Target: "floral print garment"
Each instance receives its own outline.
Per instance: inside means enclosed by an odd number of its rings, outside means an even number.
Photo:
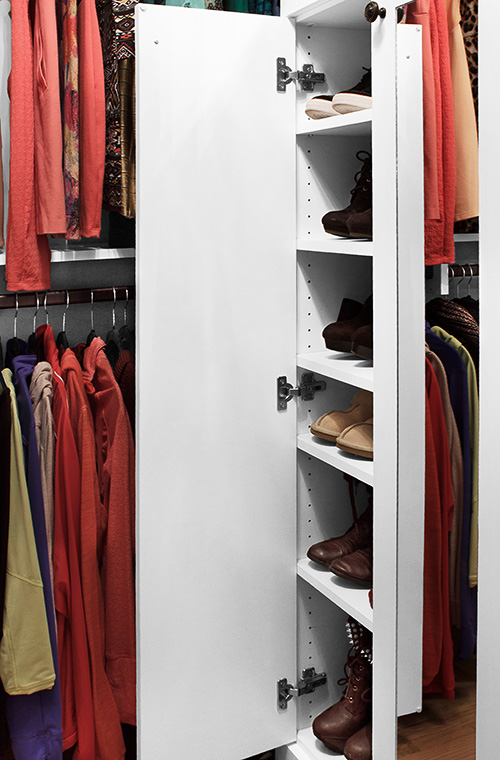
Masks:
[[[63,78],[62,82],[63,92],[63,124],[64,146],[64,179],[67,229],[66,239],[73,240],[80,239],[79,167],[79,110],[78,87],[78,54],[77,31],[77,0],[60,0],[60,6],[62,37],[62,52]]]

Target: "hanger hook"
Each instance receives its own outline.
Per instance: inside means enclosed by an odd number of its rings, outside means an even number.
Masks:
[[[112,326],[113,330],[115,329],[116,321],[116,304],[117,296],[116,289],[117,288],[113,287],[113,301],[112,322]]]
[[[33,328],[32,332],[36,334],[36,324],[37,316],[40,306],[39,295],[37,291],[36,293],[36,308],[35,312],[33,316]]]
[[[473,270],[471,264],[467,264],[467,267],[468,265],[470,271],[470,275],[467,286],[467,295],[470,296],[471,284],[474,275]]]
[[[460,297],[459,296],[459,289],[461,284],[465,278],[466,273],[465,268],[461,265],[457,265],[461,268],[462,272],[462,276],[458,283],[457,282],[456,291],[456,298]]]
[[[18,294],[16,291],[15,296],[15,304],[14,325],[14,338],[17,338],[17,323],[19,307],[18,298]]]
[[[94,293],[92,289],[90,293],[91,309],[91,330],[94,331]]]
[[[125,298],[124,313],[124,324],[126,327],[127,323],[127,309],[129,301],[129,291],[127,287],[125,290],[126,300]]]
[[[47,304],[48,292],[47,290],[44,295],[44,309],[46,317],[46,324],[49,324],[49,316],[47,308]]]
[[[62,322],[62,332],[65,333],[66,331],[66,314],[69,307],[70,301],[70,297],[69,292],[70,291],[66,290],[66,305],[65,309],[63,313]]]

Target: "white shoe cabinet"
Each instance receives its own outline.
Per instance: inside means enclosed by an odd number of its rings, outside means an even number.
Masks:
[[[374,634],[374,760],[396,757],[396,715],[420,709],[424,432],[421,44],[419,27],[397,27],[395,3],[385,3],[386,16],[370,25],[363,17],[365,3],[355,0],[304,3],[288,1],[280,18],[146,6],[137,7],[138,187],[137,313],[138,319],[138,517],[139,747],[140,758],[238,760],[275,746],[281,759],[315,760],[332,756],[311,734],[313,717],[338,699],[348,645],[344,622],[351,614]],[[374,610],[369,605],[368,594],[306,560],[308,545],[345,531],[352,521],[344,472],[359,479],[358,510],[366,506],[366,483],[374,488]],[[345,408],[359,388],[374,391],[375,462],[349,456],[310,435],[309,424],[326,411]],[[374,241],[341,239],[323,233],[322,214],[348,205],[361,149],[373,152]],[[375,363],[325,350],[321,332],[337,315],[344,296],[364,300],[374,292]],[[374,109],[312,122],[303,113],[310,96],[351,86],[362,76],[361,66],[373,66]],[[294,397],[283,411],[277,410],[277,378],[285,375],[293,385],[308,370],[327,385],[309,402]],[[308,62],[326,81],[309,94],[294,83],[277,92],[276,58],[282,57],[295,72]],[[304,668],[327,673],[327,684],[278,708],[277,681],[285,678],[295,686]]]

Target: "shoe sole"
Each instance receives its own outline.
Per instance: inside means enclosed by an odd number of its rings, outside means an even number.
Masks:
[[[325,433],[320,430],[313,425],[311,425],[311,433],[316,436],[322,439],[326,440],[330,442],[336,443],[338,436],[332,435],[334,434]]]
[[[330,568],[330,571],[335,575],[365,588],[372,588],[373,579],[368,580],[364,580],[358,579],[352,576]]]
[[[355,344],[353,344],[351,349],[351,353],[364,359],[373,360],[373,349],[371,348]]]
[[[325,567],[329,569],[331,562],[321,561],[313,557],[308,553],[306,553],[307,558],[311,561],[318,565]]]
[[[338,112],[333,110],[330,102],[324,104],[324,110],[321,103],[318,103],[317,107],[313,108],[305,109],[305,115],[312,119],[317,120],[334,116],[339,115]]]
[[[341,352],[350,353],[352,352],[352,341],[336,341],[327,343],[325,340],[325,344],[327,349]]]
[[[339,449],[351,454],[359,456],[370,459],[373,459],[373,449],[371,452],[367,450],[363,451],[351,446],[339,443],[337,439],[337,446]]]
[[[347,738],[345,739],[340,738],[337,740],[326,740],[314,734],[319,741],[328,749],[340,755],[343,755],[346,742],[347,742]]]
[[[334,110],[341,114],[349,113],[372,108],[372,98],[373,97],[354,93],[338,93],[332,100],[332,106]]]

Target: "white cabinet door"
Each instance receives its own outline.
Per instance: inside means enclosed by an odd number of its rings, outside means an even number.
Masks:
[[[295,403],[278,413],[275,381],[280,374],[295,378],[295,91],[276,92],[276,57],[295,58],[294,24],[286,19],[139,5],[137,9],[138,204],[137,295],[138,339],[138,557],[139,749],[141,759],[237,760],[295,739],[296,708],[277,709],[276,679],[296,677],[295,519]]]

